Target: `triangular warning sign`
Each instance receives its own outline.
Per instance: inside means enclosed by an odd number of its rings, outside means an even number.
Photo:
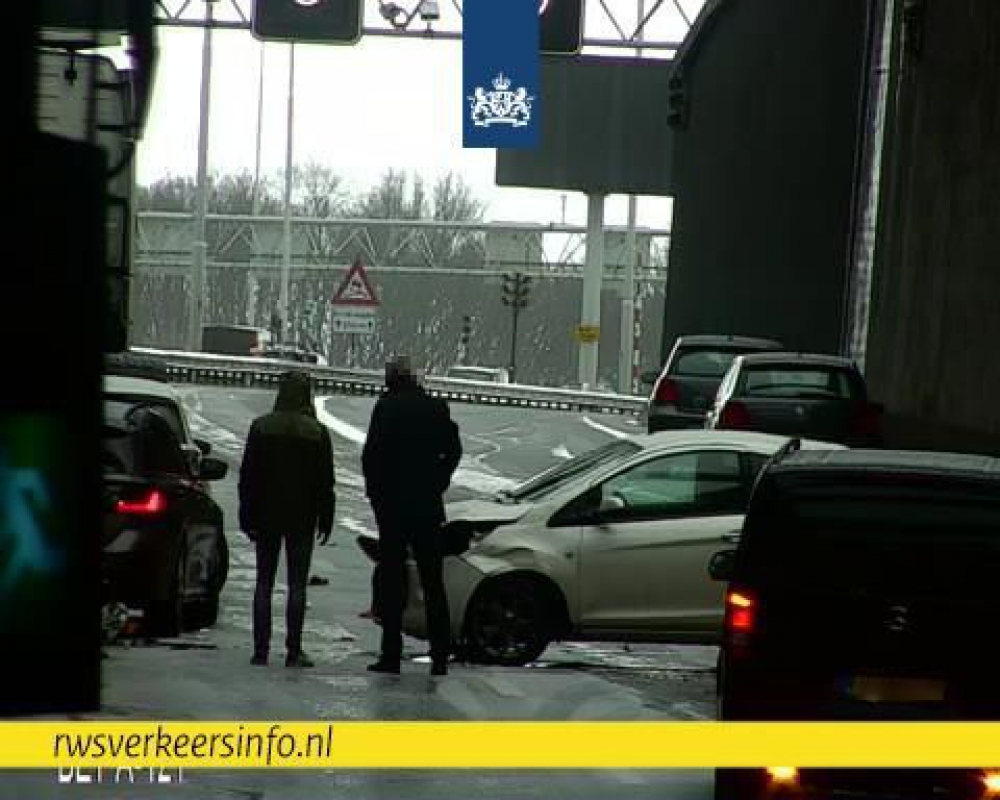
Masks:
[[[376,307],[380,304],[372,287],[360,259],[357,259],[349,270],[344,280],[334,294],[333,303],[335,305]]]

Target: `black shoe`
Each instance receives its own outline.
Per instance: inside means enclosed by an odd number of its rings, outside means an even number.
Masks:
[[[389,661],[381,659],[373,664],[368,665],[367,670],[371,672],[394,674],[400,674],[401,669],[399,661]]]
[[[264,655],[258,654],[254,654],[251,660],[251,665],[258,666],[266,666],[268,662],[268,657],[265,653]]]
[[[430,674],[433,676],[446,676],[448,673],[447,661],[434,661],[431,667]]]
[[[306,668],[311,668],[315,666],[315,664],[311,658],[303,651],[300,651],[294,654],[288,654],[286,658],[285,667]]]

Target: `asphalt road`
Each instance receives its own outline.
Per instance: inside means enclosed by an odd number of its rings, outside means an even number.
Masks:
[[[337,527],[330,545],[316,549],[312,573],[330,582],[310,589],[304,645],[318,663],[313,671],[286,670],[282,660],[284,583],[277,589],[272,664],[265,668],[249,666],[254,559],[250,544],[236,526],[236,474],[250,420],[271,407],[273,392],[182,387],[197,435],[212,442],[215,453],[230,464],[230,475],[212,488],[226,515],[232,560],[219,623],[212,629],[175,640],[109,648],[104,675],[104,708],[98,716],[111,719],[414,720],[676,720],[713,718],[714,648],[608,643],[564,643],[551,646],[539,663],[521,669],[455,665],[445,679],[430,679],[422,642],[408,640],[402,677],[371,675],[363,667],[376,657],[379,628],[357,615],[368,606],[370,565],[354,543],[354,536],[375,527],[361,483],[359,455],[373,400],[338,397],[321,399],[318,415],[333,431],[338,485]],[[686,771],[504,772],[323,772],[291,771],[186,771],[181,783],[149,785],[148,775],[127,786],[105,773],[100,784],[59,785],[54,774],[7,774],[0,778],[0,798],[28,797],[133,798],[445,798],[452,797],[513,798],[710,798],[710,774]],[[451,410],[462,431],[465,456],[448,498],[457,499],[489,493],[623,433],[638,431],[626,418],[455,404]]]

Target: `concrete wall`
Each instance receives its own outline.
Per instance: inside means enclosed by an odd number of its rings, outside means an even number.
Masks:
[[[798,350],[838,352],[843,332],[845,290],[867,18],[867,0],[722,0],[695,35],[680,61],[689,100],[689,127],[675,132],[675,203],[663,345],[665,354],[677,335],[691,333],[732,333],[776,337]]]
[[[867,373],[875,393],[889,406],[891,439],[899,445],[1000,453],[1000,203],[1000,4],[995,0],[926,0],[923,13],[904,26],[904,46],[896,130],[885,166],[881,251],[877,251],[868,346]]]

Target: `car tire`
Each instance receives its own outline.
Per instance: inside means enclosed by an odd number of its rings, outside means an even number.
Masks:
[[[555,614],[555,604],[552,591],[541,580],[522,575],[487,580],[476,592],[471,600],[466,614],[464,646],[469,659],[474,662],[507,666],[522,666],[537,659],[552,640]]]
[[[714,800],[757,800],[763,797],[762,784],[759,771],[748,769],[716,769],[715,773],[714,794]]]
[[[146,632],[148,636],[173,637],[178,636],[184,629],[185,610],[182,591],[186,573],[187,551],[186,537],[182,537],[171,561],[171,567],[159,580],[155,594],[145,612],[145,617],[147,621]]]

